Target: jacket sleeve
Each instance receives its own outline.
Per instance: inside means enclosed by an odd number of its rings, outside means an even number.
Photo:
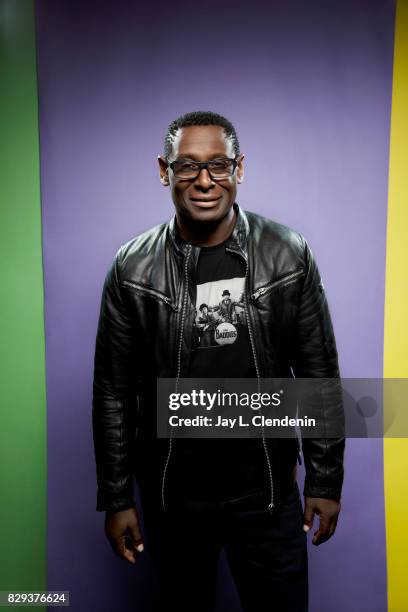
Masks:
[[[107,273],[103,288],[95,346],[92,409],[92,423],[97,482],[97,511],[120,511],[134,506],[133,477],[133,451],[136,428],[135,410],[135,382],[131,372],[136,370],[132,368],[134,352],[134,329],[122,295],[119,279],[119,266],[121,249],[119,249]]]
[[[332,388],[341,391],[321,395],[320,410],[324,425],[329,427],[336,423],[344,423],[344,412],[340,381],[337,349],[328,305],[319,271],[310,248],[306,241],[302,238],[304,254],[305,278],[300,300],[297,324],[297,336],[294,369],[295,378],[307,378],[338,379],[333,381]],[[310,497],[319,497],[340,500],[344,474],[343,464],[345,445],[345,436],[324,438],[323,436],[318,438],[302,437],[302,444],[306,473],[303,495]],[[336,430],[343,433],[344,429]]]

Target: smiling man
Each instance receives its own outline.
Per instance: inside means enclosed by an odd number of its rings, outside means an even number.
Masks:
[[[158,158],[160,166],[160,179],[165,186],[170,185],[172,198],[176,211],[176,215],[181,237],[187,241],[200,246],[210,246],[219,244],[230,234],[235,221],[235,212],[232,206],[236,198],[237,186],[243,179],[243,154],[239,154],[236,147],[236,135],[234,140],[227,134],[222,126],[212,125],[194,125],[179,128],[176,132],[174,126],[170,128],[165,143],[165,155]],[[197,161],[201,166],[204,171],[198,172]]]
[[[301,440],[306,470],[303,509],[296,477],[296,465],[302,454],[296,437],[284,439],[156,439],[156,378],[167,378],[339,378],[338,357],[329,310],[318,268],[305,238],[296,231],[253,212],[244,211],[237,202],[237,187],[244,179],[244,159],[234,127],[224,116],[210,112],[191,112],[178,118],[168,127],[163,154],[158,157],[161,183],[170,189],[175,215],[119,247],[105,280],[96,341],[93,404],[93,426],[98,487],[97,510],[106,511],[105,532],[116,554],[133,564],[144,546],[133,489],[134,473],[140,490],[147,546],[157,569],[162,609],[205,611],[214,610],[218,562],[223,547],[245,612],[269,610],[297,612],[308,610],[307,532],[312,526],[315,513],[320,523],[311,540],[316,546],[328,540],[334,533],[338,519],[343,478],[344,438]],[[323,406],[323,416],[342,415],[342,404]]]

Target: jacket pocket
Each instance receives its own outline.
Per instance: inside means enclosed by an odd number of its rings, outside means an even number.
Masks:
[[[294,283],[301,277],[306,273],[303,269],[299,269],[299,270],[285,274],[278,279],[274,281],[268,283],[258,288],[257,288],[255,292],[251,294],[252,301],[256,301],[259,297],[263,296],[273,290],[284,287],[293,283]]]
[[[169,306],[173,311],[177,312],[178,308],[172,301],[168,296],[161,292],[146,285],[132,281],[126,281],[126,280],[121,283],[123,287],[128,287],[146,296],[151,297],[156,300]]]

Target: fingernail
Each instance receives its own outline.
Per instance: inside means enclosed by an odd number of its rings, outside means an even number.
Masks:
[[[304,524],[303,526],[303,530],[307,533],[310,529],[310,527],[308,525]]]
[[[144,547],[142,543],[140,544],[136,547],[136,549],[138,552],[142,552],[144,549]]]

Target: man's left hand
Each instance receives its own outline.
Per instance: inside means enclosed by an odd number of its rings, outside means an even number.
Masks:
[[[335,531],[341,506],[340,502],[331,499],[311,497],[305,497],[304,518],[304,529],[307,533],[313,525],[314,513],[319,516],[319,529],[314,533],[312,541],[313,545],[319,545],[331,538]]]

